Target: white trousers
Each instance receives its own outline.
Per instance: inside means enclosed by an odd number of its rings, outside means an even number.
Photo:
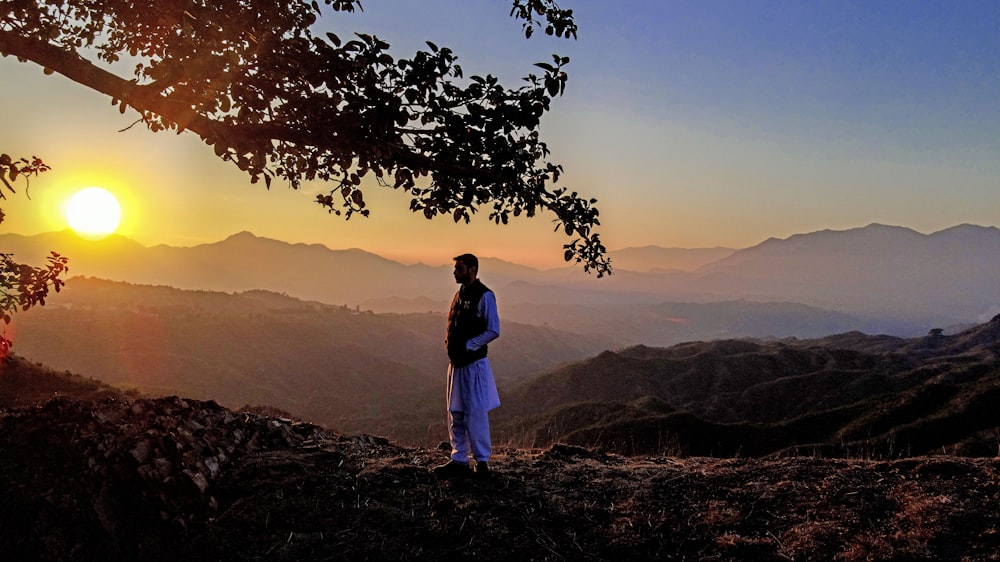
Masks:
[[[448,411],[449,435],[452,448],[451,458],[457,462],[468,463],[470,455],[478,462],[487,462],[492,451],[488,415],[488,411],[472,412]]]

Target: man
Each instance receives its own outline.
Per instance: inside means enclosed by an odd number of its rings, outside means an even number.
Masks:
[[[487,359],[488,343],[499,337],[499,323],[494,293],[478,279],[478,258],[471,254],[464,254],[454,258],[454,279],[461,285],[453,300],[448,316],[446,343],[450,364],[448,369],[447,402],[449,433],[452,450],[450,461],[434,468],[434,473],[443,477],[458,477],[474,475],[470,466],[470,456],[476,461],[474,476],[488,478],[490,474],[488,462],[492,451],[488,415],[489,411],[499,406],[500,402],[489,360]]]

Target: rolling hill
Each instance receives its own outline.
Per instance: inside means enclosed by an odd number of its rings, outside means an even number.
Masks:
[[[1000,546],[997,536],[1000,473],[995,458],[969,458],[938,454],[900,459],[795,457],[728,459],[650,455],[627,457],[592,448],[564,445],[527,449],[497,447],[491,463],[495,472],[491,480],[438,480],[429,469],[446,457],[444,451],[400,446],[372,434],[342,435],[281,415],[229,410],[216,403],[175,397],[151,398],[123,395],[65,373],[56,373],[14,358],[0,362],[0,387],[39,400],[0,408],[0,543],[8,560],[65,561],[271,560],[292,561],[342,559],[612,560],[707,559],[733,562],[751,560],[991,560]],[[639,408],[664,408],[649,399]]]
[[[54,302],[18,315],[13,325],[15,353],[56,369],[70,371],[122,388],[133,388],[150,395],[182,395],[237,407],[247,404],[269,405],[340,431],[370,431],[408,442],[437,442],[442,434],[440,413],[447,360],[443,350],[444,313],[382,314],[300,300],[268,291],[226,293],[129,284],[82,277],[72,279]],[[504,388],[561,362],[583,358],[608,348],[608,339],[504,321],[502,338],[490,350],[500,386]]]
[[[720,456],[785,454],[796,451],[838,456],[883,456],[925,454],[940,451],[965,455],[994,456],[1000,448],[995,428],[1000,427],[1000,413],[992,406],[1000,396],[1000,314],[991,321],[951,336],[935,331],[922,338],[908,339],[852,333],[818,339],[770,341],[728,340],[686,343],[667,348],[632,347],[561,366],[514,388],[496,422],[497,432],[514,443],[542,446],[556,442],[602,447],[629,454],[659,453]]]

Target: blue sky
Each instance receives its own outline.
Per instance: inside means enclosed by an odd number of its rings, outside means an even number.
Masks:
[[[564,0],[560,5],[574,10],[581,31],[576,42],[540,36],[525,41],[504,0],[370,1],[359,15],[328,14],[320,25],[343,34],[353,30],[375,33],[392,44],[398,56],[408,56],[427,39],[454,49],[467,74],[498,74],[510,87],[554,52],[571,57],[569,86],[541,129],[571,189],[598,198],[602,214],[602,237],[610,248],[653,244],[667,247],[751,246],[767,238],[825,229],[846,229],[879,222],[931,232],[962,223],[1000,225],[1000,2],[729,2]],[[241,229],[294,242],[319,242],[334,248],[361,247],[393,258],[445,262],[459,247],[533,265],[558,265],[564,237],[553,233],[547,216],[499,230],[483,217],[470,227],[442,221],[431,224],[406,212],[407,199],[396,192],[372,197],[373,218],[345,222],[310,206],[311,193],[264,192],[191,138],[132,130],[120,133],[135,117],[119,115],[101,96],[8,58],[0,61],[2,110],[13,152],[20,150],[45,156],[56,170],[34,183],[32,204],[9,209],[21,213],[0,228],[27,233],[57,227],[57,221],[32,217],[83,182],[112,183],[127,201],[122,233],[145,243],[184,245],[215,241]]]

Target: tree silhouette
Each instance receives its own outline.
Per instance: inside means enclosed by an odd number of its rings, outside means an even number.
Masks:
[[[35,305],[44,305],[50,289],[59,292],[64,282],[60,277],[67,269],[67,258],[52,251],[45,267],[36,267],[16,262],[11,253],[0,253],[0,315],[6,325],[11,322],[11,315],[19,310],[26,310]],[[49,170],[48,166],[37,157],[16,159],[3,152],[0,157],[0,199],[7,199],[7,193],[16,193],[14,186],[19,180],[24,180],[26,188],[30,177]],[[12,342],[3,333],[0,337],[0,358],[7,358]],[[0,208],[0,223],[4,221],[5,213]]]
[[[410,58],[396,58],[388,52],[389,44],[374,35],[359,33],[346,40],[332,33],[314,34],[312,29],[324,11],[353,12],[363,8],[358,0],[323,0],[325,6],[302,0],[66,0],[58,2],[4,2],[0,8],[0,53],[35,63],[109,96],[122,113],[133,108],[150,131],[193,131],[223,159],[234,163],[255,182],[282,179],[293,189],[314,178],[330,182],[333,187],[316,201],[335,215],[369,215],[361,180],[372,176],[377,185],[410,193],[410,209],[430,219],[443,214],[465,223],[484,206],[495,223],[506,224],[512,217],[533,216],[540,210],[554,213],[556,228],[572,238],[564,247],[564,257],[601,276],[611,269],[595,227],[599,225],[596,202],[558,185],[563,167],[548,160],[550,151],[539,135],[540,118],[566,87],[568,58],[554,55],[551,61],[538,63],[519,88],[505,88],[493,75],[465,77],[453,51],[430,42]],[[558,37],[575,38],[577,29],[571,10],[560,9],[554,0],[513,0],[511,16],[521,21],[526,38],[537,29]],[[134,72],[128,79],[112,72],[126,58]]]

